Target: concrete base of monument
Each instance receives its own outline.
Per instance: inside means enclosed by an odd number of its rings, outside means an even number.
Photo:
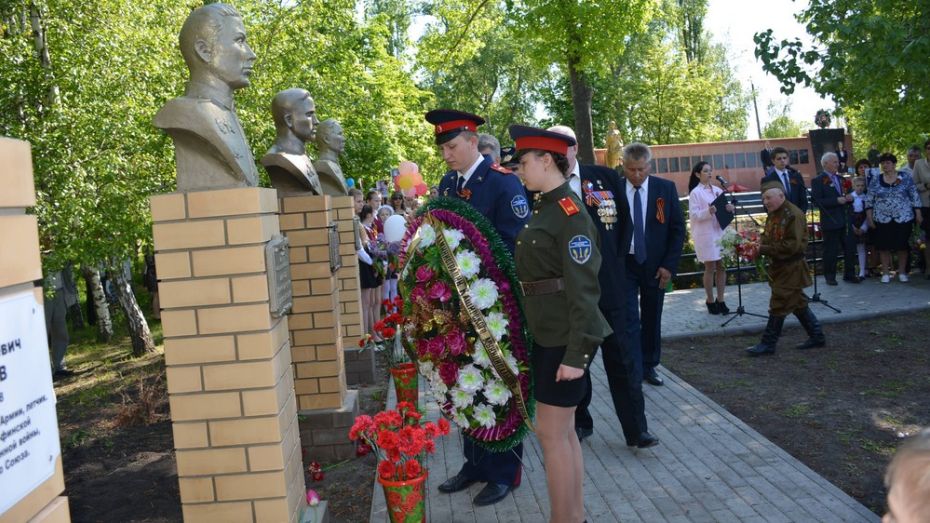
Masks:
[[[375,353],[372,349],[362,350],[358,348],[344,348],[343,352],[345,360],[346,383],[348,387],[364,384],[371,384],[375,383]]]
[[[349,430],[359,414],[359,395],[358,390],[347,390],[341,407],[337,409],[302,410],[298,412],[298,419],[301,445],[304,451],[305,461],[317,461],[327,463],[355,457],[356,444],[348,439]]]
[[[302,517],[299,523],[330,523],[331,521],[328,510],[328,501],[323,500],[315,507],[307,507],[304,512]]]

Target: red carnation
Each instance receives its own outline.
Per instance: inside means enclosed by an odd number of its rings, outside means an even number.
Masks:
[[[420,476],[422,472],[422,468],[420,464],[415,458],[406,462],[405,467],[405,476],[407,480],[416,478]]]
[[[324,474],[322,471],[318,471],[313,473],[311,477],[313,481],[322,481],[324,478]]]
[[[382,460],[378,466],[378,472],[379,476],[383,479],[393,479],[395,475],[396,471],[395,465],[391,462],[386,460]]]
[[[371,447],[367,444],[363,442],[358,442],[356,449],[356,457],[363,457],[367,455],[372,451]]]
[[[356,419],[349,432],[349,439],[353,441],[357,440],[361,434],[369,430],[373,426],[373,421],[371,417],[367,415],[359,415]]]
[[[448,421],[444,418],[440,418],[438,421],[438,426],[441,435],[445,436],[445,435],[449,434],[450,429],[450,425]]]

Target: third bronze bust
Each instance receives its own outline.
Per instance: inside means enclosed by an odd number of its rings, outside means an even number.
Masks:
[[[318,123],[315,112],[315,104],[308,91],[297,88],[282,91],[276,94],[272,101],[271,108],[276,130],[276,141],[260,161],[268,173],[273,186],[282,194],[323,194],[317,174],[306,152],[306,143],[313,138],[315,128]]]
[[[319,174],[322,187],[324,193],[333,196],[344,196],[348,194],[348,189],[339,162],[339,155],[344,151],[345,141],[341,125],[335,119],[327,119],[318,125],[315,140],[319,154],[318,160],[314,162],[314,166]]]
[[[217,3],[203,6],[192,11],[183,25],[179,36],[180,50],[191,74],[184,96],[169,101],[159,110],[154,120],[155,126],[166,131],[174,140],[177,166],[178,189],[182,191],[236,187],[257,186],[257,171],[249,145],[235,111],[233,96],[234,91],[248,86],[253,62],[257,58],[248,45],[241,15],[230,5]]]

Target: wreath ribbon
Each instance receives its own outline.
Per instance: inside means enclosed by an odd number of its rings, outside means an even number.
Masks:
[[[452,278],[460,299],[462,306],[487,352],[492,365],[512,394],[522,418],[530,429],[534,430],[522,393],[520,383],[517,376],[509,367],[505,361],[500,347],[488,328],[483,315],[470,299],[466,280],[455,260],[454,253],[448,244],[442,231],[445,225],[431,214],[427,213],[426,219],[436,230],[436,243],[439,248],[441,261],[444,268]]]

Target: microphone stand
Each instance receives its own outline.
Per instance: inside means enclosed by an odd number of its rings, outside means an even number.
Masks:
[[[746,310],[743,304],[742,293],[742,276],[741,257],[737,251],[735,255],[737,267],[737,279],[738,301],[737,307],[731,318],[722,323],[721,327],[725,326],[737,318],[746,315],[762,318],[768,318],[768,316],[750,312]],[[734,193],[730,191],[722,180],[720,180],[724,193],[729,195],[731,199],[731,203],[734,207],[734,225],[737,236],[739,233],[739,220],[737,211],[741,209],[745,212],[745,208],[738,201]],[[746,214],[755,225],[759,226],[759,223],[752,217],[750,213],[746,212]]]
[[[822,299],[821,294],[818,289],[817,276],[817,258],[816,235],[813,217],[813,202],[810,198],[808,201],[808,212],[804,214],[808,221],[807,225],[809,229],[809,242],[811,246],[813,260],[813,283],[814,291],[813,295],[808,298],[810,303],[818,303],[840,314],[841,310],[829,304],[828,300]],[[807,192],[805,187],[805,194]]]

